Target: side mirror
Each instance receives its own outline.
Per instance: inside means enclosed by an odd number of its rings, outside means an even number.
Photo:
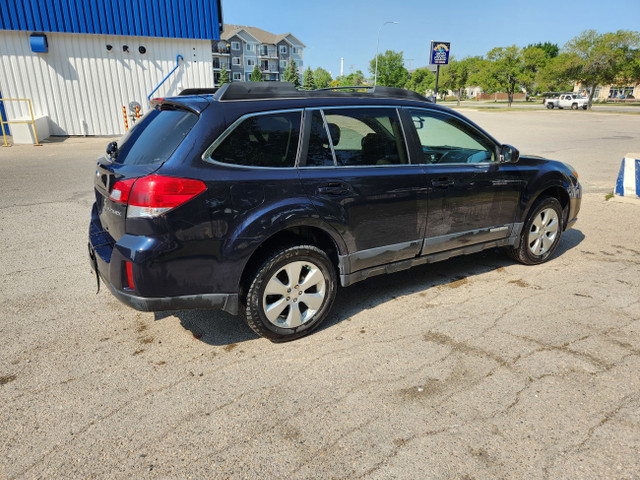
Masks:
[[[112,158],[117,158],[118,150],[118,146],[116,141],[114,141],[109,143],[106,149],[106,153]]]
[[[502,145],[500,152],[500,158],[499,163],[516,163],[519,158],[519,151],[514,147],[510,145]]]

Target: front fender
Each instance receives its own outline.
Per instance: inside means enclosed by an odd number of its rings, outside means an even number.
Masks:
[[[537,200],[548,191],[551,192],[560,189],[570,198],[569,192],[571,189],[572,183],[569,177],[561,172],[562,171],[550,171],[542,172],[537,176],[528,184],[521,201],[521,211],[520,222],[525,222],[532,208]]]

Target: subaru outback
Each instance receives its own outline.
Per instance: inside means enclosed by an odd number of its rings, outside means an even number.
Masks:
[[[94,180],[95,196],[89,230],[89,257],[97,276],[121,302],[141,311],[217,308],[234,315],[242,313],[253,331],[276,342],[297,338],[317,328],[330,311],[337,290],[372,276],[502,246],[518,262],[538,265],[553,256],[563,232],[575,223],[582,198],[576,170],[563,163],[521,154],[512,146],[502,144],[461,114],[434,104],[415,92],[382,87],[335,90],[300,91],[285,82],[231,83],[210,94],[154,99],[151,110],[119,141],[111,143],[98,162]]]

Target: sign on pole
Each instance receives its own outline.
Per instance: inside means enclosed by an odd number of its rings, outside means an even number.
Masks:
[[[450,47],[450,42],[438,42],[431,40],[431,47],[430,64],[431,64],[436,66],[436,77],[434,98],[434,102],[437,102],[438,89],[439,71],[440,65],[448,65],[449,61]]]
[[[450,42],[441,42],[431,41],[431,58],[430,63],[437,65],[447,65],[449,62],[450,46]]]

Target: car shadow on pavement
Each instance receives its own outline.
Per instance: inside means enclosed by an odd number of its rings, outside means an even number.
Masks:
[[[261,338],[251,330],[240,315],[234,316],[220,310],[182,310],[178,311],[155,312],[155,320],[161,320],[170,316],[176,316],[184,328],[192,332],[194,338],[210,345],[219,346],[225,346]]]
[[[318,330],[331,328],[359,313],[400,297],[439,287],[456,288],[467,282],[469,278],[513,265],[515,262],[500,249],[493,249],[471,255],[455,257],[446,261],[423,265],[391,274],[375,276],[346,288],[339,288],[331,313]],[[172,316],[178,318],[185,329],[191,331],[195,338],[210,345],[223,346],[235,344],[260,338],[247,325],[240,315],[234,316],[218,310],[180,310],[182,311],[155,312],[155,319],[159,320]],[[585,237],[581,230],[571,229],[564,233],[560,244],[553,257],[558,258],[581,243]]]

